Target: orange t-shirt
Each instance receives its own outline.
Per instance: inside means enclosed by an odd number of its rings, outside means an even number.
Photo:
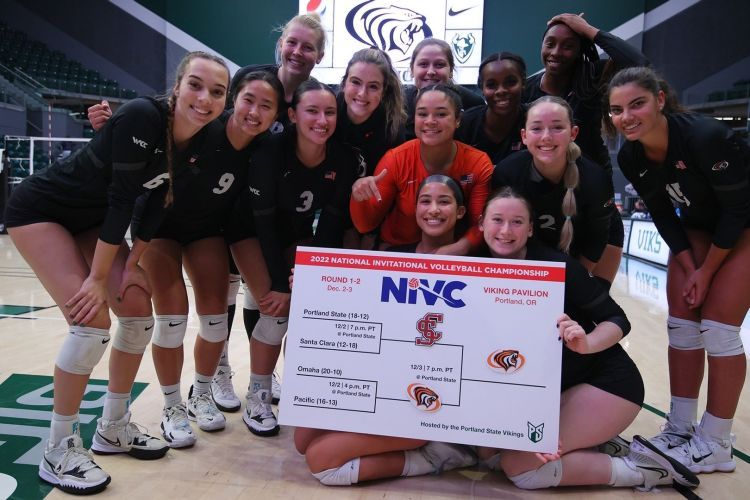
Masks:
[[[414,139],[388,151],[379,162],[374,172],[376,176],[386,168],[388,173],[377,184],[382,198],[380,202],[372,198],[361,202],[350,200],[350,210],[353,223],[359,232],[364,233],[372,231],[380,225],[380,239],[391,245],[409,244],[421,240],[421,233],[415,218],[417,193],[420,183],[429,175],[421,159],[419,139]],[[477,248],[483,239],[478,227],[478,221],[489,192],[493,166],[486,153],[455,140],[457,150],[453,163],[445,174],[455,180],[462,189],[470,223],[470,227],[465,235],[473,248]]]

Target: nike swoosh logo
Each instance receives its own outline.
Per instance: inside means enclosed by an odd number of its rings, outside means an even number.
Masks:
[[[709,330],[710,329],[700,329],[700,333],[703,334]]]
[[[209,326],[214,326],[219,324],[223,322],[221,321],[215,322],[209,321]]]
[[[97,432],[98,436],[108,443],[114,446],[121,447],[121,443],[118,436],[117,441],[112,441],[108,439],[104,436],[101,433]]]
[[[697,463],[700,462],[708,457],[712,455],[711,451],[710,453],[707,454],[699,457],[695,457],[694,455],[691,457],[693,461],[693,462]]]
[[[147,327],[146,326],[144,330],[147,331],[153,328],[154,326],[154,324],[151,325]]]
[[[449,9],[448,14],[450,16],[456,16],[471,9],[475,7],[476,6],[472,6],[467,8],[466,8],[455,11],[452,7]]]
[[[648,171],[647,170],[639,173],[639,177],[644,177],[647,173]]]
[[[108,343],[110,340],[110,338],[105,338],[107,339],[103,339],[101,343],[104,344]]]
[[[163,394],[166,396],[171,395],[176,393],[178,391],[176,390],[171,392],[165,393]]]
[[[169,322],[169,327],[172,327],[177,326],[183,323],[182,320],[181,322],[177,322],[175,323]]]
[[[660,479],[662,479],[668,476],[668,472],[665,469],[661,468],[654,467],[638,466],[638,468],[657,472],[660,474]]]
[[[284,324],[288,322],[288,320],[280,321],[282,320],[277,320],[277,324],[280,325]]]

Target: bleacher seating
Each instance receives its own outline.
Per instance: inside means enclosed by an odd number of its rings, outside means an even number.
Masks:
[[[83,67],[80,62],[69,59],[61,52],[57,50],[52,50],[40,41],[29,39],[27,34],[9,27],[0,20],[0,62],[12,70],[21,70],[46,88],[75,93],[131,99],[137,95],[134,90],[121,88],[117,81],[105,78],[97,71]],[[3,76],[12,82],[16,76],[9,72],[2,71]]]

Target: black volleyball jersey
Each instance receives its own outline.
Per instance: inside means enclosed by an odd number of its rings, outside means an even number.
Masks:
[[[693,113],[676,113],[667,115],[668,131],[668,148],[666,158],[660,166],[647,160],[640,142],[629,142],[623,145],[618,156],[618,162],[623,172],[644,200],[661,235],[674,254],[690,248],[690,244],[682,226],[712,232],[712,243],[719,248],[733,248],[743,229],[750,226],[750,148],[727,127],[713,118]],[[680,206],[680,217],[675,213],[674,205]]]
[[[569,317],[579,323],[588,335],[598,324],[605,321],[616,324],[623,331],[623,337],[629,333],[631,326],[623,310],[613,299],[596,278],[592,277],[580,262],[558,251],[549,248],[531,239],[527,245],[526,259],[531,260],[562,262],[566,263],[564,311]],[[605,362],[610,356],[619,355],[623,348],[618,343],[598,353],[579,354],[563,346],[561,386],[565,387],[569,386],[568,380],[585,380],[587,373],[596,369],[598,364]]]
[[[510,185],[531,202],[534,213],[534,236],[545,245],[551,248],[557,248],[565,217],[562,213],[562,201],[567,191],[563,182],[555,184],[542,177],[533,164],[533,158],[529,150],[523,150],[508,157],[496,166],[492,179],[492,189]],[[608,240],[610,222],[614,208],[612,183],[603,169],[588,159],[581,157],[576,161],[579,172],[579,185],[574,191],[577,209],[577,215],[572,218],[574,235],[569,254],[577,257],[581,255],[594,262],[599,260]]]
[[[170,235],[169,227],[192,227],[191,231],[199,233],[208,231],[211,235],[221,231],[229,219],[230,214],[241,191],[247,188],[247,181],[250,155],[267,136],[266,132],[257,137],[244,149],[236,150],[227,137],[226,129],[230,114],[226,111],[221,117],[207,126],[202,154],[198,157],[192,157],[184,164],[175,166],[173,183],[174,203],[165,210],[157,235],[164,231]],[[138,231],[138,237],[147,241],[153,234],[149,224],[141,224]]]
[[[340,142],[348,145],[357,150],[361,156],[362,160],[358,166],[358,177],[371,176],[380,160],[387,150],[404,143],[404,129],[400,130],[395,138],[390,138],[390,125],[387,121],[385,111],[382,105],[377,108],[369,118],[360,124],[353,124],[348,116],[342,90],[337,96],[337,123],[334,138]]]
[[[415,129],[415,124],[416,102],[418,91],[417,87],[413,85],[404,85],[403,92],[406,109],[407,117],[405,129],[405,141],[416,138]],[[459,85],[455,85],[454,88],[461,98],[463,111],[485,104],[483,97]]]
[[[580,129],[575,141],[579,146],[583,154],[609,171],[611,176],[611,163],[608,150],[602,138],[601,125],[602,94],[600,90],[591,96],[577,96],[575,89],[571,89],[563,97],[570,105],[573,111],[575,123]],[[607,53],[615,67],[615,71],[626,67],[637,66],[646,66],[650,64],[648,59],[633,46],[621,39],[607,32],[600,30],[594,38],[594,43]],[[548,94],[541,89],[543,71],[527,78],[522,97],[524,102],[530,103],[539,98]],[[594,65],[594,80],[591,84],[593,88],[598,85],[607,60],[598,60]]]
[[[101,223],[100,239],[107,243],[120,245],[130,223],[136,198],[148,191],[166,185],[168,178],[166,171],[166,146],[168,105],[165,101],[148,98],[137,98],[121,106],[87,145],[72,155],[56,162],[34,180],[42,193],[52,198],[60,205],[74,207],[108,207],[104,221],[91,221],[95,224]],[[187,148],[173,155],[173,164],[178,165],[192,158],[197,159],[202,149],[206,130],[205,126],[191,141]]]
[[[330,139],[326,146],[326,157],[320,165],[310,168],[303,165],[295,154],[296,131],[293,127],[283,134],[271,137],[251,158],[249,178],[249,186],[256,229],[272,281],[273,291],[289,292],[288,279],[290,269],[283,252],[290,246],[303,241],[309,245],[321,247],[341,247],[344,230],[351,226],[349,214],[349,202],[352,186],[358,171],[358,155],[349,147]]]
[[[454,134],[455,139],[487,153],[494,166],[514,152],[525,149],[521,140],[520,131],[525,126],[525,107],[523,106],[515,123],[504,139],[499,143],[495,142],[484,133],[487,104],[469,109],[463,113],[459,127]]]

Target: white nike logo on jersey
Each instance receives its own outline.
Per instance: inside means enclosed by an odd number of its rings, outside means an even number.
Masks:
[[[642,177],[646,175],[648,171],[649,170],[645,170],[639,173],[639,177]]]

